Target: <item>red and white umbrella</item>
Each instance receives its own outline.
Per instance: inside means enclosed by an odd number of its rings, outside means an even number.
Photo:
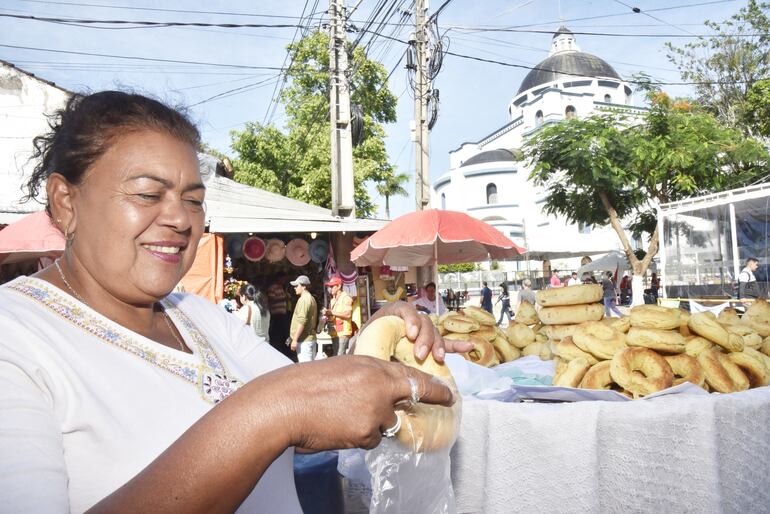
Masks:
[[[497,229],[486,223],[461,212],[432,209],[409,213],[394,220],[368,238],[352,251],[351,260],[358,266],[376,265],[405,266],[419,266],[483,261],[489,259],[509,259],[524,253],[525,249],[517,245]]]
[[[53,225],[45,210],[28,215],[0,230],[0,263],[6,264],[31,259],[37,259],[43,257],[55,258],[61,255],[65,247],[65,239],[61,231]]]
[[[526,251],[489,224],[461,212],[433,209],[409,213],[394,220],[365,240],[351,252],[351,259],[357,266],[378,265],[401,266],[419,266],[483,261],[489,259],[508,259],[513,258]],[[436,300],[438,307],[438,294]]]

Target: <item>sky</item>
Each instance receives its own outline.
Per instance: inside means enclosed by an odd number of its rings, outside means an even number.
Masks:
[[[274,100],[281,86],[280,69],[286,65],[286,45],[304,32],[324,25],[329,0],[232,0],[210,1],[174,0],[0,0],[0,58],[69,90],[78,92],[120,88],[147,93],[174,104],[188,107],[207,144],[230,156],[231,131],[242,129],[246,122],[272,123],[281,128],[285,122],[281,107]],[[551,39],[561,20],[574,33],[581,50],[604,58],[624,79],[641,70],[664,83],[682,82],[677,68],[667,60],[664,45],[668,40],[679,46],[711,32],[703,25],[703,20],[724,21],[748,2],[742,0],[435,0],[429,4],[428,16],[443,7],[437,18],[445,49],[472,59],[447,54],[432,86],[440,91],[439,115],[430,135],[430,173],[432,182],[448,171],[448,152],[469,141],[477,141],[508,122],[507,107],[529,69],[547,57]],[[362,28],[383,3],[387,4],[376,20],[394,4],[393,16],[384,26],[371,26],[384,36],[373,38],[371,33],[348,33],[349,40],[360,39],[370,58],[380,61],[390,74],[389,87],[398,98],[397,121],[386,126],[388,154],[397,171],[414,176],[415,154],[409,131],[415,105],[402,58],[407,41],[414,19],[402,10],[413,11],[410,0],[347,0],[351,24]],[[239,24],[257,24],[261,27],[138,26],[129,24],[93,23],[89,20]],[[414,184],[409,181],[409,197],[391,197],[391,218],[414,210]],[[672,96],[685,96],[691,93],[687,85],[663,85]],[[380,206],[379,217],[384,217],[384,201],[370,188],[374,201]],[[32,20],[29,16],[81,21],[72,22]],[[477,59],[495,60],[506,64],[483,62]]]

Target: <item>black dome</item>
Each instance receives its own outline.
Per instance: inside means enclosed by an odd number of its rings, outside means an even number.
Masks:
[[[565,52],[555,54],[545,59],[529,72],[522,82],[517,94],[521,93],[542,84],[549,83],[562,77],[569,77],[578,80],[582,77],[604,77],[621,79],[617,72],[607,62],[596,56],[583,52]]]
[[[504,149],[495,149],[482,152],[473,156],[463,163],[461,167],[485,163],[496,162],[515,161],[516,159],[514,155],[511,151]]]

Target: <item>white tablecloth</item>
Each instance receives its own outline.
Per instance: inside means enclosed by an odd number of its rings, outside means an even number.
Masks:
[[[667,397],[646,401],[620,402],[584,402],[565,404],[506,403],[465,399],[460,437],[452,451],[452,477],[459,513],[570,512],[648,512],[737,513],[770,512],[770,386],[730,395]]]

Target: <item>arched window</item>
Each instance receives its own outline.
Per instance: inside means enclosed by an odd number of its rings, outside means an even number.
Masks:
[[[574,118],[576,114],[576,110],[574,106],[570,105],[565,109],[565,117],[568,119]]]
[[[604,102],[607,103],[611,103],[612,99],[611,95],[607,94],[605,94],[604,97]]]
[[[543,114],[542,110],[538,110],[535,115],[535,125],[538,126],[542,125],[544,117]]]
[[[486,192],[487,204],[497,204],[497,186],[493,183],[491,183],[486,186]]]
[[[446,195],[447,194],[443,193],[441,195],[441,208],[442,210],[446,210]]]

